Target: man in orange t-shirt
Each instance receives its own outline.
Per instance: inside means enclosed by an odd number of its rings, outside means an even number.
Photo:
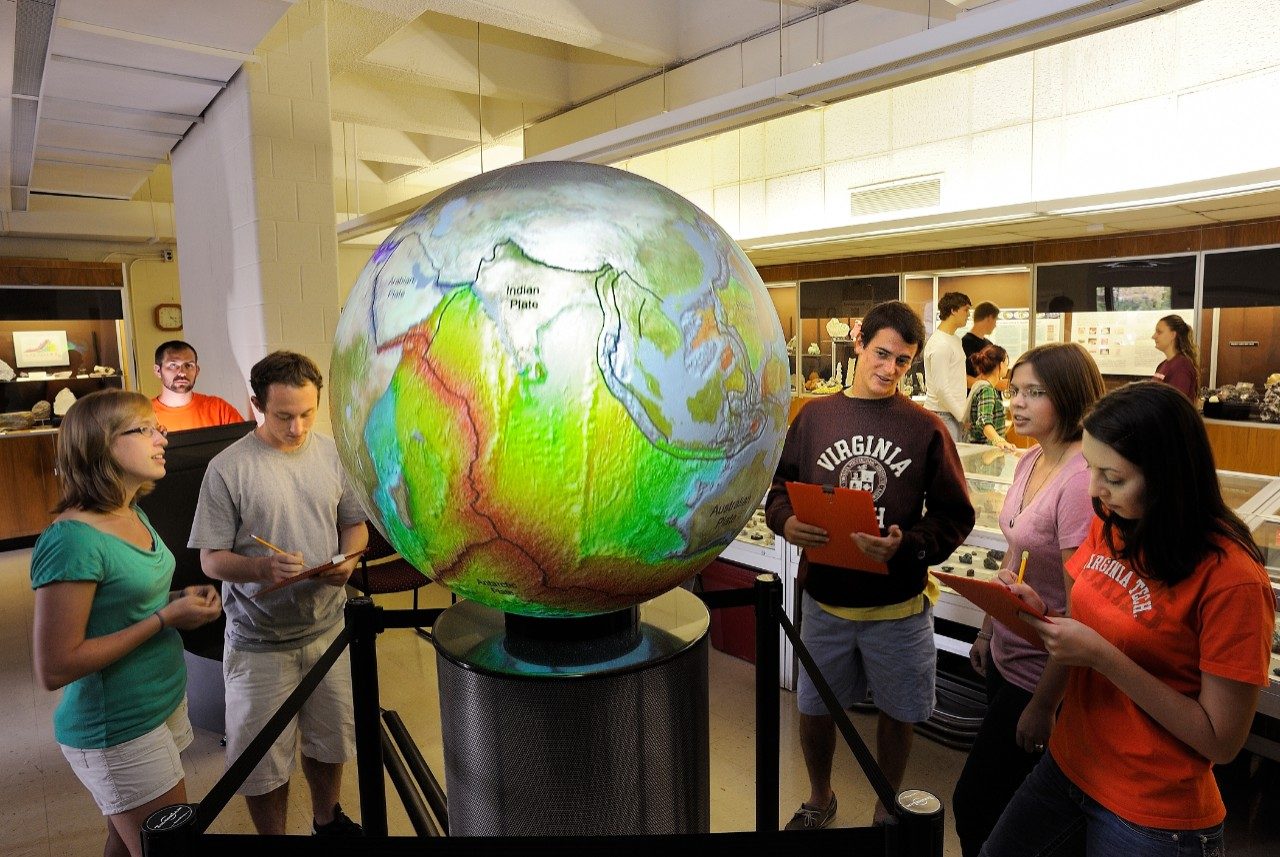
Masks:
[[[162,385],[161,393],[151,401],[159,424],[171,432],[241,422],[245,420],[235,407],[219,397],[194,393],[194,385],[199,373],[196,350],[188,343],[178,340],[164,342],[156,349],[154,371]]]

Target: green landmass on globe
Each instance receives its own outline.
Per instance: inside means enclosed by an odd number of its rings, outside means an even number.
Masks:
[[[698,207],[656,183],[624,171],[588,164],[549,162],[516,165],[462,182],[423,207],[385,239],[363,271],[341,313],[331,365],[331,411],[341,457],[372,519],[406,559],[457,594],[517,614],[567,617],[621,609],[656,596],[694,575],[733,539],[766,491],[779,458],[789,407],[788,363],[781,328],[763,284],[739,247]]]

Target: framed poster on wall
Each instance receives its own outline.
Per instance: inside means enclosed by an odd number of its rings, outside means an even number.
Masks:
[[[12,334],[14,343],[15,361],[18,368],[65,366],[69,364],[69,354],[65,329],[55,331],[16,331]]]

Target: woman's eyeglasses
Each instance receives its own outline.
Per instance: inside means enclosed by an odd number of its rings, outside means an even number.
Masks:
[[[151,438],[157,433],[163,437],[167,437],[169,431],[166,427],[158,425],[154,426],[145,425],[120,432],[121,435],[138,434],[146,438]]]
[[[1003,392],[1003,397],[1007,400],[1012,400],[1022,395],[1031,400],[1037,400],[1047,395],[1048,391],[1044,387],[1033,386],[1021,388],[1010,384]]]

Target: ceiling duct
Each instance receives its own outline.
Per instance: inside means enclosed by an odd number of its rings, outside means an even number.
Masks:
[[[11,183],[16,185],[27,186],[32,172],[34,155],[34,145],[37,123],[38,102],[27,98],[13,98],[11,109],[11,165],[10,169]]]
[[[40,97],[53,26],[57,16],[58,0],[17,0],[12,83],[12,114],[10,170],[12,186],[11,201],[13,210],[25,212],[29,195],[27,190],[33,166]]]
[[[15,40],[14,45],[13,94],[37,98],[40,94],[45,64],[47,59],[52,30],[56,16],[57,0],[18,0],[16,10]]]

